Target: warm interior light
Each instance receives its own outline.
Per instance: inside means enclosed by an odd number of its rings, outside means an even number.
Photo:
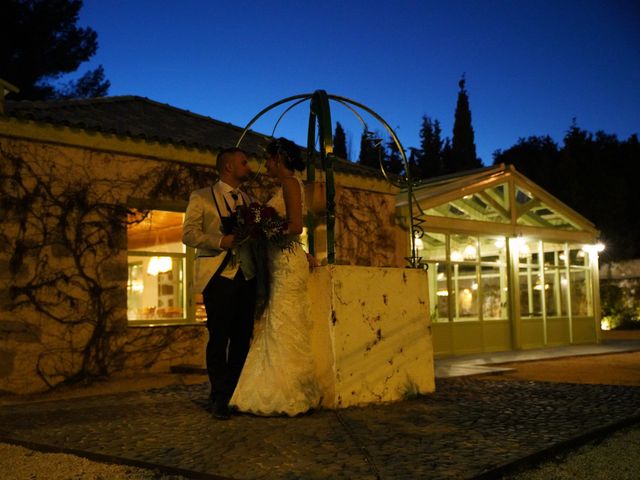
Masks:
[[[424,249],[424,244],[421,238],[415,238],[415,247],[417,252],[419,252]]]
[[[455,261],[458,262],[463,260],[463,254],[458,251],[452,251],[451,254],[451,261]]]
[[[519,253],[519,257],[524,257],[530,254],[530,249],[526,241],[523,237],[517,237],[512,239],[512,244],[515,250]]]
[[[156,276],[160,273],[164,273],[170,271],[172,268],[172,261],[171,257],[157,257],[155,256],[150,258],[149,264],[147,268],[147,274],[154,276]]]
[[[446,290],[438,290],[436,294],[438,296],[448,296],[448,291]]]
[[[504,237],[497,239],[494,244],[496,248],[501,249],[503,249],[505,246],[505,241]]]
[[[534,290],[542,290],[543,288],[542,282],[541,282],[540,278],[538,278],[534,287],[533,286]],[[544,290],[548,290],[550,287],[551,286],[547,283],[545,283],[544,286]]]
[[[463,255],[464,259],[475,259],[477,254],[477,250],[475,246],[471,245],[467,245],[464,250]]]
[[[600,242],[595,244],[585,245],[582,247],[582,251],[585,252],[593,254],[594,253],[599,253],[605,250],[605,245]]]

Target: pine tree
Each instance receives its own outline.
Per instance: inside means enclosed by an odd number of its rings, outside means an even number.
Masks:
[[[340,158],[348,159],[347,149],[346,142],[346,135],[344,130],[339,121],[336,124],[333,141],[334,143],[334,155]]]
[[[377,133],[367,131],[365,127],[361,136],[360,145],[360,150],[358,164],[377,169],[379,168],[380,160],[380,156],[384,154],[381,142],[383,141],[377,138]]]
[[[400,175],[404,173],[405,168],[400,151],[398,147],[391,137],[386,144],[387,156],[386,154],[385,168],[388,173],[396,174]]]
[[[83,4],[82,0],[13,0],[1,2],[2,28],[0,28],[0,72],[3,78],[19,88],[20,92],[11,98],[33,100],[75,97],[85,98],[106,95],[110,84],[105,78],[102,66],[87,72],[77,80],[60,86],[54,84],[62,75],[75,72],[82,63],[90,59],[96,52],[98,45],[96,32],[90,28],[80,28],[76,26],[80,10]]]
[[[474,133],[472,125],[468,94],[465,88],[465,79],[464,74],[459,82],[459,90],[455,114],[452,143],[452,164],[447,166],[449,171],[455,172],[473,169],[482,167],[482,162],[476,157],[476,149],[474,141]]]
[[[423,116],[420,133],[421,143],[421,154],[417,160],[417,168],[420,178],[429,178],[439,176],[445,173],[442,156],[443,142],[441,135],[441,128],[438,120],[433,121],[427,116]]]

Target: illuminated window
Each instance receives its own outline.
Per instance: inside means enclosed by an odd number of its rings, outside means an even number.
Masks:
[[[181,240],[184,213],[180,213],[154,210],[145,215],[140,213],[131,217],[128,229],[128,254],[127,311],[129,321],[136,323],[160,323],[183,322],[187,319],[186,264],[186,249]]]

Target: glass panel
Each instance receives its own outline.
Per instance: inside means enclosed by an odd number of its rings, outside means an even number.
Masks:
[[[572,268],[570,274],[571,302],[571,306],[572,316],[589,316],[593,315],[593,310],[590,292],[590,271],[583,269]]]
[[[578,230],[575,224],[566,217],[536,198],[529,192],[517,187],[516,192],[516,201],[518,206],[517,223],[521,225],[525,225],[548,228],[557,228],[565,230]]]
[[[440,263],[430,263],[428,272],[430,293],[431,315],[432,322],[449,322],[448,294],[446,272],[446,264]]]
[[[544,277],[544,285],[541,281],[536,283],[535,289],[542,291],[544,291],[546,312],[548,317],[555,317],[559,315],[559,306],[560,302],[557,294],[557,287],[559,287],[559,283],[557,280],[557,271],[546,271]]]
[[[450,237],[450,258],[452,262],[472,261],[475,262],[478,257],[478,240],[475,236],[452,234]]]
[[[461,197],[444,204],[433,207],[427,210],[425,214],[429,215],[478,221],[504,223],[510,223],[511,220],[509,210],[506,184],[504,184]]]
[[[485,236],[479,238],[479,249],[480,261],[484,263],[490,263],[502,265],[506,265],[506,241],[505,237],[483,237]]]
[[[518,250],[519,262],[520,265],[531,266],[539,270],[539,242],[534,240],[527,240],[523,238],[516,238],[513,243],[515,248]]]
[[[520,297],[521,315],[523,317],[540,317],[543,315],[542,308],[542,286],[536,289],[535,287],[540,285],[541,282],[536,269],[530,268],[521,268],[519,276]]]
[[[473,264],[455,264],[453,267],[453,282],[454,298],[456,309],[456,314],[454,320],[473,320],[478,318],[478,288],[477,267]]]
[[[507,310],[508,303],[508,297],[506,273],[506,267],[496,266],[481,266],[481,273],[482,311],[483,320],[507,319],[508,315]]]
[[[559,243],[555,243],[543,242],[544,254],[544,263],[545,267],[552,266],[562,266],[566,265],[565,244]]]
[[[140,214],[135,215],[130,218],[130,223],[127,234],[128,240],[128,250],[163,252],[184,252],[185,250],[181,240],[182,234],[182,226],[184,214],[175,212],[157,211],[152,211],[145,217]]]
[[[129,255],[128,304],[128,320],[149,320],[182,318],[186,317],[184,297],[184,259],[165,256],[143,256]]]
[[[446,238],[445,234],[433,233],[427,233],[426,231],[422,238],[416,240],[416,245],[418,252],[418,256],[422,256],[427,261],[446,261]]]
[[[588,258],[588,253],[583,250],[582,251],[582,247],[578,247],[574,245],[570,245],[569,256],[570,265],[582,266],[587,267],[589,259]]]
[[[128,232],[128,320],[173,320],[186,318],[185,265],[186,250],[181,240],[183,217],[182,213],[159,211],[151,211],[146,217],[139,213],[131,217]]]

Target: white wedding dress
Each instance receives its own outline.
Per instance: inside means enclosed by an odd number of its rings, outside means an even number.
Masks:
[[[305,252],[300,244],[295,244],[292,252],[269,246],[270,293],[265,313],[256,322],[252,343],[238,383],[229,405],[241,411],[261,415],[283,415],[294,416],[319,406],[321,399],[311,348],[311,337],[312,321],[309,315],[307,291],[309,270]],[[284,198],[281,187],[268,203],[281,215],[285,216]]]

